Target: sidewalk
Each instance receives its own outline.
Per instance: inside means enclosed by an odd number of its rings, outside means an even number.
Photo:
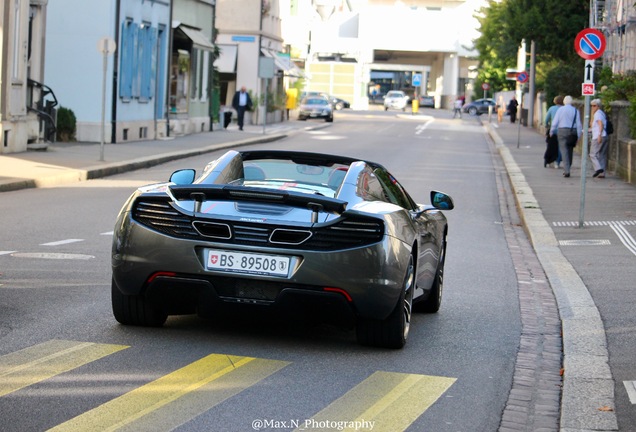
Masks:
[[[508,123],[487,123],[487,116],[482,116],[481,120],[502,158],[512,185],[523,224],[556,297],[563,331],[564,367],[560,425],[562,431],[617,431],[618,427],[614,393],[615,381],[610,368],[606,317],[602,317],[590,293],[605,288],[602,277],[587,287],[579,276],[590,272],[589,261],[568,259],[558,237],[573,241],[590,238],[591,228],[579,229],[581,179],[580,175],[581,157],[575,153],[571,178],[563,179],[561,170],[543,167],[544,137],[536,131]],[[100,144],[56,143],[43,152],[28,152],[0,156],[0,192],[81,181],[152,166],[168,161],[230,147],[277,140],[302,130],[326,127],[322,122],[289,122],[267,126],[246,126],[242,133],[236,127],[164,140],[104,145],[104,161],[100,161]],[[609,174],[606,179],[591,179],[592,164],[588,162],[585,215],[586,227],[596,221],[620,221],[636,224],[636,188]],[[621,273],[629,285],[621,288],[633,288],[633,261]],[[615,336],[615,343],[635,346],[628,338],[632,332]],[[612,257],[606,257],[598,266],[598,272],[602,272],[611,266]],[[631,298],[617,298],[619,304],[636,305],[636,294]],[[636,318],[630,313],[625,328],[636,328]],[[609,295],[633,295],[625,289]],[[565,228],[554,228],[556,222],[563,223]],[[616,382],[617,393],[622,389],[622,383]]]
[[[298,131],[325,127],[325,123],[312,121],[304,122],[289,121],[265,126],[246,125],[243,131],[239,131],[234,124],[228,129],[151,141],[111,144],[103,144],[103,160],[101,162],[102,146],[98,143],[54,143],[45,151],[31,151],[13,154],[0,155],[0,192],[36,187],[45,187],[103,177],[137,169],[146,168],[173,160],[211,152],[215,150],[251,144],[278,140]]]
[[[506,122],[497,125],[496,121],[484,124],[502,158],[511,181],[522,223],[555,295],[561,320],[564,356],[560,427],[562,431],[618,431],[615,394],[619,395],[625,391],[624,385],[613,377],[619,367],[628,374],[633,372],[633,365],[610,363],[609,347],[613,355],[625,353],[625,347],[633,343],[633,335],[626,331],[636,320],[632,314],[616,312],[626,316],[621,317],[621,335],[612,328],[612,309],[621,304],[634,304],[636,297],[626,288],[633,288],[634,263],[619,243],[626,241],[611,240],[620,249],[620,255],[612,258],[596,243],[599,235],[608,236],[612,233],[607,227],[622,225],[636,225],[636,188],[608,173],[605,179],[592,179],[593,169],[588,158],[585,191],[582,197],[581,156],[575,152],[570,178],[562,178],[562,170],[543,166],[543,156],[546,146],[544,136],[533,129]],[[630,415],[633,422],[633,406],[624,404],[622,427],[629,424]],[[608,297],[608,301],[603,300],[603,317],[591,293]],[[619,263],[612,260],[622,260],[623,267],[616,270],[621,276],[611,275],[611,270]],[[636,255],[636,249],[632,246],[630,252]],[[626,230],[624,236],[633,240]],[[622,281],[614,285],[612,279]],[[584,228],[579,228],[582,219]],[[595,272],[598,278],[590,277]],[[608,342],[613,340],[610,348]]]

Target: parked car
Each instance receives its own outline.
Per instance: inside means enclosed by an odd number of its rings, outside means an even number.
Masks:
[[[350,108],[350,102],[347,101],[343,99],[333,96],[328,96],[328,97],[333,106],[336,110],[341,110],[346,108]]]
[[[490,107],[492,107],[492,112],[496,114],[496,103],[494,99],[487,98],[483,99],[478,99],[466,104],[462,107],[462,111],[471,115],[478,115],[488,113]]]
[[[435,108],[435,100],[434,96],[425,96],[423,95],[419,97],[419,105],[420,107],[424,107]]]
[[[202,316],[216,316],[228,308],[247,310],[251,313],[273,311],[279,317],[287,317],[284,311],[330,321],[356,330],[357,340],[362,344],[400,349],[406,342],[414,311],[437,312],[441,305],[448,226],[443,210],[453,210],[453,200],[445,193],[434,191],[430,193],[431,204],[416,204],[400,183],[380,164],[360,159],[326,154],[274,150],[240,151],[231,150],[207,165],[198,179],[193,169],[178,170],[171,175],[169,182],[141,187],[127,200],[116,221],[112,245],[112,308],[115,319],[124,325],[162,326],[169,315],[198,314]]]
[[[308,96],[301,100],[299,107],[298,119],[303,121],[309,118],[314,118],[323,119],[327,122],[333,122],[333,107],[326,97],[318,95],[320,96]]]
[[[409,98],[403,91],[395,90],[390,90],[384,97],[384,107],[385,111],[392,109],[400,109],[405,112],[409,99]]]
[[[311,91],[301,93],[301,101],[304,97],[311,96],[323,96],[327,98],[330,102],[335,110],[341,110],[346,108],[350,108],[350,102],[345,100],[323,92]]]

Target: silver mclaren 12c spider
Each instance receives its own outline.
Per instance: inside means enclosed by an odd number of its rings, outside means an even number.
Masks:
[[[126,202],[117,218],[112,245],[112,306],[115,319],[125,325],[162,326],[170,315],[198,314],[207,318],[230,308],[264,310],[320,317],[355,329],[358,343],[399,349],[406,343],[413,311],[437,312],[441,304],[448,229],[447,220],[442,211],[454,209],[453,200],[446,194],[435,190],[430,193],[431,204],[417,204],[394,177],[380,164],[355,158],[315,153],[270,150],[248,151],[231,150],[207,165],[200,177],[191,169],[175,171],[167,183],[151,185],[137,189]]]

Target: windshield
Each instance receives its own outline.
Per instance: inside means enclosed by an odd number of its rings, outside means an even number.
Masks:
[[[309,193],[317,193],[325,196],[334,197],[348,170],[348,165],[342,164],[334,164],[330,166],[301,164],[290,160],[268,159],[247,160],[244,164],[244,178],[238,179],[231,183],[246,186],[281,189]]]

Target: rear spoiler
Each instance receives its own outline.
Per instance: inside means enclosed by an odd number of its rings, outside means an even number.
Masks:
[[[192,200],[197,203],[195,211],[199,211],[201,204],[205,201],[211,200],[234,201],[250,201],[285,205],[312,210],[316,214],[322,212],[341,214],[346,210],[347,202],[321,195],[282,190],[213,184],[200,185],[169,185],[170,194],[177,200]]]

